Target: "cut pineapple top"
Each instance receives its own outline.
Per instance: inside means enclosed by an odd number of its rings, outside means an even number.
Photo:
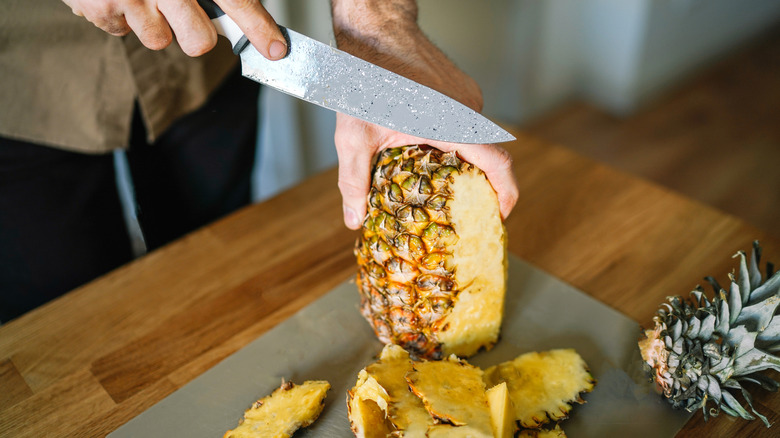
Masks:
[[[780,372],[780,358],[777,353],[780,348],[780,271],[776,272],[773,263],[766,263],[766,278],[761,271],[761,248],[758,241],[754,241],[749,260],[745,252],[740,251],[732,256],[739,259],[739,265],[728,277],[731,283],[723,286],[713,277],[705,277],[712,287],[714,295],[710,299],[700,285],[686,296],[672,295],[661,305],[653,318],[654,328],[643,331],[645,338],[639,341],[640,352],[655,383],[673,407],[693,412],[700,409],[705,420],[722,412],[748,420],[760,419],[767,427],[773,426],[771,420],[758,411],[753,403],[752,386],[742,386],[742,382],[763,382],[757,388],[776,390],[778,385],[773,375],[764,373]],[[746,407],[740,399],[747,401]]]
[[[567,417],[573,401],[583,402],[579,393],[592,391],[595,382],[584,361],[573,349],[560,349],[541,353],[533,352],[524,354],[511,361],[505,362],[487,369],[484,376],[486,384],[490,386],[503,382],[507,382],[510,398],[515,410],[516,419],[526,428],[534,428],[551,420],[556,421]]]
[[[270,395],[255,402],[253,406],[245,412],[242,420],[238,427],[225,433],[223,438],[289,438],[299,428],[308,426],[318,417],[322,410],[325,397],[331,385],[326,381],[307,381],[300,385],[296,385],[290,382],[285,382]]]
[[[473,430],[469,436],[493,437],[492,429],[482,370],[452,356],[440,361],[426,361],[414,363],[413,370],[406,375],[406,379],[412,392],[422,399],[425,406],[431,416],[456,426],[466,426]],[[466,431],[455,428],[452,433],[463,433]]]

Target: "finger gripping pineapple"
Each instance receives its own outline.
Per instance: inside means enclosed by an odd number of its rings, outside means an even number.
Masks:
[[[654,317],[655,327],[646,331],[639,343],[641,354],[652,377],[672,405],[692,412],[701,408],[705,419],[721,412],[751,420],[758,417],[769,427],[769,420],[754,408],[752,398],[745,383],[750,382],[770,391],[778,391],[780,384],[761,371],[770,370],[780,371],[780,357],[775,355],[780,349],[780,273],[773,273],[773,265],[767,264],[767,280],[763,281],[759,268],[760,246],[755,241],[749,264],[743,251],[738,253],[740,262],[738,275],[729,275],[731,281],[727,292],[712,277],[706,277],[715,290],[715,296],[709,300],[699,286],[693,291],[689,299],[678,296],[669,297]],[[746,400],[750,413],[745,407],[739,398]]]
[[[441,358],[453,354],[463,357],[473,355],[481,348],[492,346],[497,340],[502,318],[506,278],[506,236],[500,215],[497,197],[482,171],[459,158],[455,152],[446,153],[426,146],[408,146],[383,151],[378,158],[368,199],[368,209],[355,250],[359,268],[357,283],[361,298],[361,312],[382,342],[400,345],[420,358]]]

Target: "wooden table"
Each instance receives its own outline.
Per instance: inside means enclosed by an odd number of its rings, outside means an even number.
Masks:
[[[329,170],[268,201],[244,209],[70,293],[60,299],[0,327],[0,437],[104,436],[174,391],[354,274],[353,242],[357,234],[343,227],[335,170]],[[686,294],[708,274],[723,280],[735,264],[730,255],[741,249],[748,250],[754,238],[761,240],[765,259],[780,262],[780,242],[739,220],[652,184],[588,160],[568,150],[527,137],[515,130],[518,140],[506,146],[513,154],[521,192],[516,208],[508,221],[509,251],[646,325],[666,295]],[[705,424],[699,412],[678,437],[776,436],[780,424],[768,430],[758,420],[750,422],[722,415]],[[757,407],[773,421],[780,419],[780,397],[759,391]]]

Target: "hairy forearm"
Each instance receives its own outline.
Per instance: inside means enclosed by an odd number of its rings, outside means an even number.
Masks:
[[[334,32],[338,47],[352,54],[431,87],[460,101],[470,107],[478,111],[482,109],[482,96],[478,86],[471,78],[455,66],[424,34],[417,24],[418,10],[416,0],[332,0],[332,8]]]
[[[389,35],[397,36],[401,38],[408,37],[419,31],[417,24],[418,7],[415,0],[332,0],[333,23],[335,28],[339,33],[336,37],[370,37],[377,38]]]

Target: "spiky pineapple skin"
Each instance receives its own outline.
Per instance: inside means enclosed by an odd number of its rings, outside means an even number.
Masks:
[[[713,277],[704,277],[712,284],[715,294],[711,300],[698,285],[688,298],[671,295],[654,316],[654,328],[645,330],[639,342],[639,349],[649,374],[665,397],[676,408],[683,408],[691,412],[701,409],[706,420],[722,411],[732,416],[752,420],[758,417],[769,427],[769,420],[754,409],[752,398],[743,384],[747,382],[755,383],[767,390],[778,391],[780,384],[761,372],[768,369],[780,370],[780,359],[772,353],[780,350],[780,273],[773,273],[773,266],[767,263],[767,280],[763,282],[759,268],[761,249],[756,240],[749,262],[741,251],[734,256],[740,259],[738,274],[729,274],[730,284],[728,291],[722,288]],[[751,412],[737,399],[743,396]]]
[[[497,198],[481,170],[462,160],[453,152],[448,154],[424,145],[384,150],[378,158],[368,199],[367,214],[354,250],[359,268],[357,283],[361,299],[361,311],[383,343],[400,345],[417,357],[438,359],[451,354],[470,356],[483,347],[491,347],[497,340],[502,318],[506,276],[506,235],[500,216]],[[482,271],[472,266],[483,262]]]

